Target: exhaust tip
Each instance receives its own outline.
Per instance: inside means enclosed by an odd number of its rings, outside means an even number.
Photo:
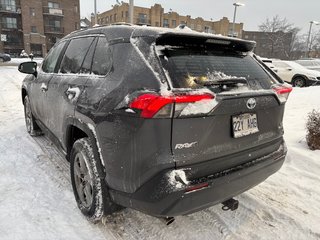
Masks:
[[[175,218],[173,217],[167,217],[163,218],[160,218],[162,222],[163,221],[167,226],[171,224],[175,221]]]

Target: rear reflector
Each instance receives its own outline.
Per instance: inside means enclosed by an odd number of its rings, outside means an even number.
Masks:
[[[281,103],[285,103],[287,100],[291,91],[292,91],[292,87],[290,85],[286,84],[279,84],[281,85],[276,85],[272,86],[273,91],[275,92],[278,98]]]
[[[203,189],[203,188],[207,188],[209,185],[206,181],[205,183],[201,183],[201,184],[194,185],[187,187],[185,191],[188,193],[189,192],[191,192]]]
[[[146,93],[139,96],[132,101],[129,105],[130,108],[141,110],[141,117],[146,118],[150,118],[157,117],[157,114],[161,109],[170,104],[172,105],[173,103],[178,104],[187,104],[200,102],[206,100],[213,100],[214,96],[208,93],[202,94],[188,94],[182,95],[164,96],[158,95],[154,93]],[[167,111],[161,111],[161,117],[165,117],[164,113],[168,113],[166,117],[170,117],[171,111],[164,109]]]

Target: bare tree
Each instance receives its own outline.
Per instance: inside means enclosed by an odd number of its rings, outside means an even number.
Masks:
[[[267,18],[260,26],[259,24],[259,30],[265,33],[265,35],[268,40],[268,47],[270,51],[269,53],[270,57],[278,57],[279,55],[283,55],[287,58],[290,58],[295,45],[297,39],[298,33],[301,30],[297,28],[285,18],[281,18],[277,15],[271,19]]]

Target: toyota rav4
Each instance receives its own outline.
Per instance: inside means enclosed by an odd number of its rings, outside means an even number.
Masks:
[[[19,67],[20,71],[28,74],[23,82],[22,93],[27,131],[33,136],[44,133],[54,142],[70,162],[72,188],[79,208],[89,220],[94,221],[123,207],[133,208],[157,217],[170,217],[191,213],[228,200],[262,182],[282,167],[286,154],[282,122],[285,104],[291,89],[252,54],[255,42],[183,30],[118,25],[91,29],[75,32],[65,37],[53,47],[39,68],[35,62],[22,63]]]

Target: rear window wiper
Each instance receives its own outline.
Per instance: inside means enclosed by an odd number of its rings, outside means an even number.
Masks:
[[[222,86],[220,85],[234,86],[238,84],[244,85],[248,85],[246,78],[241,77],[239,78],[228,78],[213,80],[208,80],[194,79],[194,82],[200,85],[205,86],[211,86],[215,85]]]

